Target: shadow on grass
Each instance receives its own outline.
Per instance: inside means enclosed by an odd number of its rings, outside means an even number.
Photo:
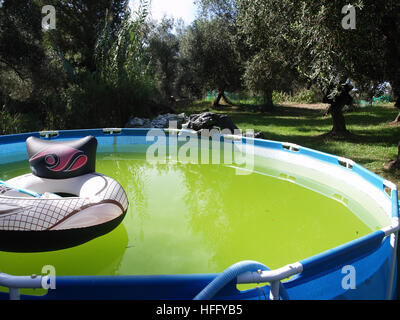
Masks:
[[[362,109],[358,112],[350,113],[345,114],[346,119],[349,124],[356,125],[375,126],[384,124],[388,125],[389,122],[393,121],[398,113],[397,109],[393,108],[374,106],[375,107],[370,107]]]
[[[305,131],[311,132],[316,131],[322,127],[326,127],[329,131],[332,122],[329,117],[295,117],[293,116],[289,117],[283,114],[279,113],[273,113],[265,114],[261,113],[257,114],[239,113],[231,113],[229,115],[236,124],[245,123],[252,124],[256,126],[268,126],[294,128],[296,129],[300,127],[302,131],[307,132]]]
[[[352,159],[371,170],[400,185],[400,174],[384,171],[382,166],[396,156],[397,144],[400,139],[400,126],[392,126],[388,124],[398,115],[398,110],[393,106],[371,106],[364,108],[360,108],[344,114],[347,127],[351,135],[337,139],[325,135],[332,129],[332,116],[325,117],[323,108],[315,109],[294,105],[277,106],[273,112],[261,112],[242,107],[223,106],[217,109],[211,108],[211,102],[201,100],[180,111],[188,114],[199,113],[206,111],[228,114],[240,129],[253,129],[262,132],[267,140],[296,143],[301,146]]]
[[[324,110],[318,109],[311,109],[294,106],[277,106],[273,112],[264,113],[235,110],[229,106],[216,110],[211,108],[211,103],[208,101],[193,102],[186,110],[188,114],[209,111],[228,114],[237,126],[244,129],[251,128],[261,131],[267,139],[281,141],[287,141],[310,147],[324,147],[324,145],[329,145],[331,140],[324,135],[332,129],[332,120],[330,116],[326,117],[323,116]],[[345,117],[347,126],[352,135],[339,140],[355,144],[365,144],[378,145],[381,147],[391,147],[397,144],[400,137],[400,126],[390,126],[389,124],[399,112],[395,107],[379,106],[371,106],[364,108],[360,108],[353,112],[345,113]]]
[[[375,144],[379,144],[383,146],[390,146],[397,145],[400,139],[400,128],[396,130],[388,128],[380,128],[369,132],[365,130],[351,130],[354,136],[347,141],[356,143]]]
[[[233,121],[239,125],[252,125],[260,128],[266,136],[272,136],[295,140],[302,139],[311,139],[304,136],[308,134],[314,136],[312,140],[327,140],[323,135],[331,130],[332,126],[332,120],[330,116],[326,117],[322,116],[320,110],[313,110],[300,108],[294,113],[288,114],[290,107],[277,112],[265,114],[243,113],[234,112],[230,114]],[[356,143],[385,143],[389,145],[397,142],[400,137],[400,126],[390,126],[389,123],[398,111],[394,108],[370,107],[357,112],[345,114],[346,123],[352,135],[343,140]],[[306,112],[308,114],[299,116],[302,112]],[[287,130],[283,127],[290,128],[294,130]],[[296,133],[304,133],[305,135],[299,135]]]

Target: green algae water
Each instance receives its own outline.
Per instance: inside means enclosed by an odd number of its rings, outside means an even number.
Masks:
[[[141,152],[111,152],[98,153],[96,171],[112,177],[124,187],[130,203],[126,217],[121,225],[108,234],[76,247],[52,252],[34,253],[16,253],[0,252],[0,271],[14,275],[41,274],[42,266],[51,265],[55,267],[57,275],[155,275],[209,273],[217,273],[237,262],[244,260],[256,260],[273,269],[301,260],[368,234],[384,226],[388,222],[384,219],[376,219],[367,225],[359,217],[368,212],[352,212],[344,202],[284,179],[265,174],[262,167],[255,173],[247,175],[237,175],[234,167],[226,165],[213,165],[185,164],[169,161],[163,164],[149,163]],[[19,162],[0,166],[0,179],[6,180],[16,176],[30,172],[27,162]]]

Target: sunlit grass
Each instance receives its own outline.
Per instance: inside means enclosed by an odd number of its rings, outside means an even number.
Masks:
[[[269,113],[251,112],[240,106],[233,108],[224,108],[212,109],[209,101],[197,101],[178,111],[190,114],[207,111],[228,114],[236,125],[242,130],[251,129],[262,132],[267,139],[285,142],[291,142],[303,146],[351,159],[368,169],[392,181],[400,186],[400,172],[386,172],[383,168],[386,163],[396,158],[397,152],[397,145],[400,140],[400,126],[394,126],[389,124],[398,115],[398,110],[391,104],[379,105],[360,108],[356,111],[345,114],[347,128],[354,136],[348,139],[342,140],[327,139],[323,134],[329,132],[332,127],[331,117],[324,117],[324,109],[309,109],[293,106],[278,106],[274,112]]]

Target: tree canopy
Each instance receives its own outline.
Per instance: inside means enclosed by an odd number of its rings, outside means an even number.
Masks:
[[[233,35],[229,25],[225,23],[225,19],[215,18],[211,20],[203,19],[196,20],[192,25],[188,27],[187,33],[182,37],[181,46],[181,56],[185,63],[190,65],[190,71],[196,75],[192,78],[199,80],[198,86],[207,91],[215,90],[219,93],[214,105],[218,104],[225,91],[234,91],[241,88],[242,65],[237,50]]]
[[[144,108],[132,104],[168,103],[173,96],[202,98],[208,92],[217,92],[214,105],[218,105],[225,92],[243,91],[264,97],[263,111],[273,111],[273,91],[287,92],[299,84],[308,88],[317,85],[324,94],[324,102],[330,104],[329,111],[333,119],[332,136],[349,135],[342,110],[344,106],[352,103],[351,91],[353,86],[371,92],[381,83],[390,82],[399,107],[399,22],[400,3],[393,0],[377,3],[371,0],[354,0],[350,6],[345,1],[315,0],[267,0],[263,1],[243,0],[195,0],[200,10],[194,22],[187,26],[165,17],[158,23],[147,18],[148,1],[141,0],[138,12],[130,12],[129,0],[56,0],[5,0],[0,10],[0,98],[10,109],[24,111],[32,107],[42,111],[47,120],[50,109],[59,114],[61,109],[68,115],[74,110],[106,109],[105,101],[119,101],[118,123],[129,113],[146,113]],[[41,21],[43,14],[41,10],[44,5],[53,5],[56,10],[57,26],[55,30],[42,30]],[[349,11],[355,13],[354,26],[345,29],[342,23]],[[100,98],[105,92],[111,95],[110,99]],[[400,113],[396,120],[400,122]]]
[[[302,78],[318,85],[325,94],[325,101],[331,105],[330,111],[333,119],[332,135],[348,134],[342,112],[345,104],[351,103],[349,80],[354,80],[359,86],[364,86],[372,81],[378,82],[389,81],[397,94],[399,69],[398,43],[394,39],[398,38],[398,16],[400,11],[397,3],[389,1],[383,5],[368,1],[359,0],[351,6],[356,13],[356,29],[344,29],[341,23],[345,17],[343,13],[346,3],[342,1],[327,1],[306,0],[298,1],[286,0],[282,1],[274,0],[263,1],[237,0],[235,13],[239,32],[248,52],[245,63],[246,69],[244,79],[248,88],[262,91],[269,101],[272,90],[278,89],[294,78]],[[224,5],[219,1],[207,0],[207,4],[215,12],[223,11]],[[214,8],[219,6],[221,10]]]
[[[171,19],[164,17],[159,24],[153,22],[150,26],[151,30],[147,39],[149,59],[158,80],[158,86],[162,93],[166,97],[170,97],[174,94],[175,88],[176,75],[178,66],[179,40],[177,35],[173,33],[174,26],[175,24],[174,19]]]
[[[36,0],[39,6],[50,5],[55,7],[57,25],[56,29],[46,34],[50,36],[50,45],[57,47],[74,67],[84,68],[92,72],[96,70],[95,62],[93,57],[98,35],[103,28],[106,18],[110,24],[109,33],[115,34],[123,21],[125,15],[129,13],[129,0],[88,0],[84,1],[80,0],[70,0],[66,1],[52,0]]]

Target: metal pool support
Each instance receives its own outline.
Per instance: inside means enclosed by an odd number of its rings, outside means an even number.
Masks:
[[[31,288],[33,289],[42,288],[42,276],[30,275],[32,276],[13,276],[2,273],[0,273],[0,286],[9,288],[9,296],[10,300],[20,300],[20,289],[26,289]]]
[[[361,238],[305,259],[274,270],[269,270],[262,264],[243,262],[234,265],[226,272],[235,271],[228,277],[224,277],[224,272],[220,274],[155,276],[87,276],[83,277],[67,276],[56,276],[56,290],[49,290],[44,296],[32,296],[20,294],[20,288],[42,288],[43,276],[16,276],[0,273],[0,287],[9,288],[9,293],[0,292],[0,299],[168,299],[190,299],[203,297],[213,299],[258,299],[262,298],[277,299],[393,299],[396,279],[396,253],[399,224],[399,203],[397,186],[367,170],[351,160],[309,149],[293,144],[237,136],[231,140],[244,145],[250,141],[254,144],[256,155],[267,158],[274,157],[279,160],[298,163],[315,171],[315,177],[320,172],[331,170],[332,174],[353,186],[361,189],[382,207],[390,218],[390,224]],[[0,165],[26,159],[24,144],[27,137],[34,136],[52,140],[64,140],[80,138],[89,135],[96,136],[101,147],[115,151],[119,144],[149,144],[146,139],[149,129],[105,129],[40,132],[18,135],[0,136]],[[341,282],[343,277],[342,268],[347,265],[353,265],[357,270],[357,284],[355,290],[348,290],[342,287]],[[261,288],[244,291],[237,290],[236,285],[245,283],[270,283]],[[200,293],[221,278],[225,278],[211,294],[204,295]],[[297,183],[289,174],[281,177]]]

